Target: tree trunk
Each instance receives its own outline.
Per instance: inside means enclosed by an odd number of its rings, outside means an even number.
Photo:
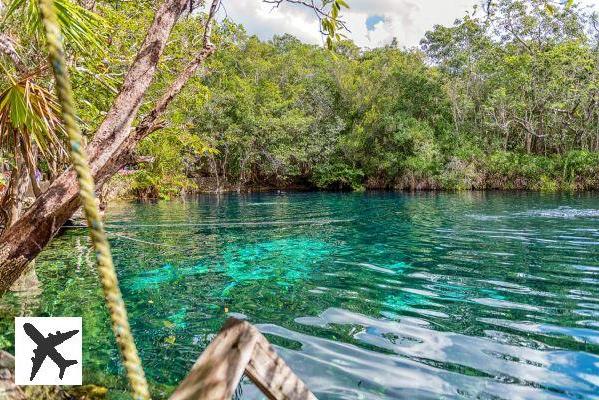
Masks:
[[[221,189],[218,167],[215,158],[213,154],[209,154],[209,161],[214,177],[216,180],[216,186],[215,191],[216,193],[220,193],[220,187]]]
[[[240,172],[237,189],[238,194],[241,190],[244,184],[246,179],[245,176],[245,169],[246,163],[249,157],[249,154],[248,156],[244,155],[244,156],[240,158]]]
[[[124,80],[122,87],[105,119],[98,129],[93,140],[88,147],[91,169],[99,188],[127,162],[135,146],[146,131],[142,130],[131,130],[132,123],[157,69],[157,65],[173,26],[181,13],[188,4],[188,0],[165,0],[159,8],[137,55]],[[35,258],[78,207],[78,188],[75,172],[70,168],[59,176],[48,189],[16,223],[5,231],[0,246],[0,293],[5,292],[20,275],[30,261]]]
[[[50,183],[54,182],[58,175],[58,164],[57,160],[53,158],[49,163],[48,165],[49,169],[49,179]]]
[[[225,148],[223,160],[221,164],[222,178],[223,182],[223,186],[225,189],[228,185],[227,174],[227,166],[228,160],[229,148],[227,144],[225,142]]]
[[[196,57],[189,63],[166,91],[153,110],[144,118],[136,129],[131,130],[131,126],[147,90],[156,71],[158,62],[175,22],[187,5],[188,0],[165,0],[158,10],[139,51],[124,80],[122,87],[105,119],[98,129],[88,148],[91,169],[98,189],[111,177],[130,161],[136,144],[147,135],[160,127],[158,121],[170,103],[207,58],[214,52],[215,48],[210,42],[211,24],[218,7],[219,0],[213,0],[205,27],[203,47]],[[0,243],[0,294],[7,290],[25,269],[29,261],[34,259],[79,206],[76,175],[71,168],[60,175],[15,225],[5,232],[4,240]]]
[[[36,168],[36,164],[35,160],[37,156],[29,146],[23,141],[21,141],[21,145],[22,155],[24,159],[32,189],[35,197],[39,197],[42,193],[36,178],[36,173],[35,175]]]
[[[28,180],[27,170],[23,166],[23,161],[20,153],[18,151],[15,155],[15,167],[12,172],[6,196],[3,202],[2,207],[7,211],[7,215],[5,223],[6,227],[2,237],[12,225],[16,223],[21,214],[25,194],[27,190]]]

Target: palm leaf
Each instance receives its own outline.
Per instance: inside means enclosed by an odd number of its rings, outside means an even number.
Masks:
[[[60,29],[68,44],[72,45],[79,51],[87,51],[91,45],[99,50],[103,50],[105,46],[103,38],[106,31],[107,25],[106,21],[98,15],[68,0],[54,0],[54,5],[58,19]],[[25,24],[30,33],[41,33],[43,29],[40,12],[37,0],[13,0],[8,4],[4,22],[15,16],[17,11],[21,10]]]
[[[28,145],[34,143],[44,158],[49,159],[63,159],[66,154],[65,146],[66,136],[60,117],[59,106],[53,94],[45,88],[36,84],[31,75],[18,81],[12,81],[4,90],[0,91],[0,149],[14,154],[18,137]]]

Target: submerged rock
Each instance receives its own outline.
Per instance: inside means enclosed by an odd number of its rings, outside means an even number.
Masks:
[[[68,393],[73,396],[77,399],[84,400],[102,400],[107,398],[108,389],[104,387],[89,384],[91,385],[75,386],[68,389]]]
[[[14,357],[10,354],[4,351],[0,351],[0,400],[104,400],[108,391],[105,387],[93,385],[75,386],[67,388],[63,388],[59,386],[17,386],[14,382]]]
[[[0,399],[5,400],[26,400],[25,394],[14,382],[14,357],[10,354],[0,350]]]

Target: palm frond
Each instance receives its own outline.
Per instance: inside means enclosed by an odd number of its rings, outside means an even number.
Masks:
[[[14,153],[20,139],[22,143],[30,144],[34,143],[44,158],[49,159],[62,159],[66,154],[65,144],[66,136],[60,117],[59,106],[53,93],[47,89],[35,83],[32,75],[13,82],[0,92],[0,149]]]
[[[105,46],[103,39],[107,26],[106,21],[98,15],[76,4],[69,0],[54,0],[54,5],[57,15],[60,29],[68,44],[73,46],[79,51],[87,51],[91,45],[99,50],[103,50]],[[23,11],[19,14],[23,16],[26,27],[32,33],[41,33],[43,29],[40,13],[37,0],[13,0],[8,4],[4,19],[5,22],[16,15],[18,11]]]

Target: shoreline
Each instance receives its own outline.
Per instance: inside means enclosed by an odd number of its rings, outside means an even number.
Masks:
[[[380,192],[410,194],[421,193],[488,193],[532,193],[548,195],[570,194],[599,193],[599,188],[589,188],[574,190],[546,190],[526,188],[499,188],[495,187],[487,188],[455,189],[433,188],[411,189],[403,189],[379,187],[368,187],[361,190],[337,189],[324,189],[306,186],[305,187],[297,186],[290,187],[286,186],[253,186],[239,190],[235,189],[207,190],[200,190],[186,191],[178,195],[168,198],[137,196],[130,194],[113,198],[108,201],[109,203],[115,201],[144,201],[173,200],[204,195],[256,194],[271,193],[283,194],[298,193],[343,193],[347,194],[358,193],[373,193]]]

